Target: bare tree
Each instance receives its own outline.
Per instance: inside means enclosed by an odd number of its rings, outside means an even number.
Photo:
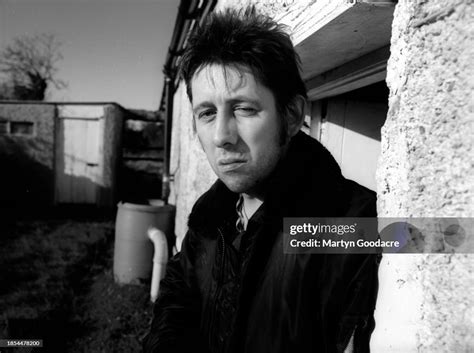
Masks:
[[[60,50],[61,43],[51,34],[41,34],[30,37],[28,36],[22,36],[17,38],[0,53],[0,72],[6,75],[10,82],[10,94],[12,99],[29,100],[44,100],[47,87],[52,85],[59,89],[66,87],[65,82],[56,78],[58,70],[57,65],[62,58]],[[3,87],[9,87],[4,82]]]

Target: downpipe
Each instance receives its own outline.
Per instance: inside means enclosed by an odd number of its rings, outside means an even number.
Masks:
[[[166,236],[164,232],[154,227],[150,227],[147,232],[149,238],[152,242],[154,246],[153,266],[150,296],[151,301],[155,302],[158,296],[159,290],[160,282],[164,277],[166,269],[166,264],[168,260],[168,248]]]

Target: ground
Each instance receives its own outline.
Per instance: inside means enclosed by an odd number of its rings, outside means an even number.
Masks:
[[[152,306],[149,300],[149,285],[118,285],[114,282],[112,270],[113,258],[114,222],[110,219],[78,219],[64,219],[10,222],[2,227],[0,237],[0,338],[43,338],[44,348],[33,350],[40,352],[135,352],[141,350],[141,341],[146,333],[152,314]],[[2,353],[8,351],[1,348]]]

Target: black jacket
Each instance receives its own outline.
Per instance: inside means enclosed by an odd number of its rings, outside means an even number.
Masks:
[[[300,133],[292,139],[286,156],[270,179],[264,204],[251,219],[241,241],[239,251],[234,247],[236,211],[235,206],[238,195],[233,193],[219,180],[196,202],[189,218],[189,230],[183,242],[181,252],[169,261],[165,278],[161,283],[159,296],[155,305],[151,330],[144,342],[144,352],[196,352],[343,352],[351,336],[354,335],[355,352],[368,352],[370,335],[374,327],[373,314],[377,290],[377,274],[380,257],[375,255],[283,254],[282,227],[283,217],[376,217],[374,193],[343,177],[339,167],[331,155],[320,143],[304,134]]]

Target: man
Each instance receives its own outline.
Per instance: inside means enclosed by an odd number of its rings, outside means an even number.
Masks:
[[[181,72],[192,106],[195,131],[212,168],[219,179],[196,203],[189,217],[189,228],[180,253],[170,260],[155,307],[153,323],[144,344],[145,352],[320,352],[369,351],[369,339],[374,326],[373,313],[377,288],[378,257],[369,255],[285,254],[283,250],[282,230],[284,217],[354,217],[375,216],[375,199],[373,193],[342,177],[339,167],[328,151],[315,140],[299,131],[303,123],[306,92],[299,71],[297,55],[287,34],[269,18],[258,14],[252,8],[239,12],[230,10],[212,15],[190,40],[181,62]]]

